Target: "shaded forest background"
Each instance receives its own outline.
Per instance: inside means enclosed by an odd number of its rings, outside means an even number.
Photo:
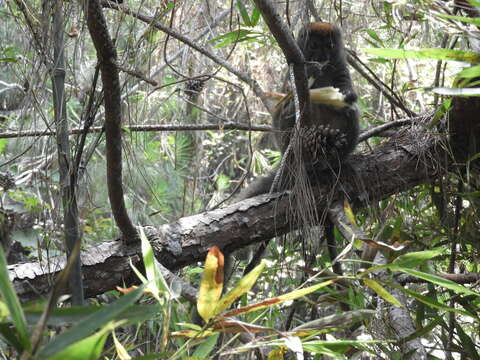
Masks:
[[[408,3],[391,1],[348,2],[338,1],[152,1],[24,2],[19,0],[0,3],[0,239],[10,261],[8,271],[18,297],[24,302],[48,296],[55,304],[66,282],[74,304],[100,306],[68,307],[69,299],[59,298],[60,313],[51,306],[16,308],[26,316],[25,323],[44,326],[72,325],[78,337],[67,340],[50,333],[36,338],[20,326],[2,281],[3,303],[11,313],[0,317],[0,350],[5,358],[55,358],[92,335],[107,343],[94,353],[116,359],[143,356],[185,358],[298,358],[479,359],[479,235],[478,142],[480,132],[478,90],[480,72],[478,3],[433,1]],[[297,205],[287,194],[256,198],[235,204],[231,196],[257,177],[272,170],[282,157],[272,141],[271,112],[289,83],[288,68],[276,30],[290,37],[310,21],[337,23],[342,29],[361,115],[361,141],[351,158],[352,172],[346,171],[336,187],[326,184],[315,189],[317,208],[336,224],[334,235],[337,259],[328,251],[322,226],[306,231],[294,216]],[[242,315],[231,323],[215,314],[203,332],[194,326],[182,327],[179,323],[191,323],[202,276],[202,262],[212,245],[229,252],[277,236],[268,246],[262,272],[252,289],[243,283],[239,307],[294,291],[283,305]],[[140,283],[133,268],[145,269],[147,278],[160,285],[136,303],[143,289],[120,292],[115,287]],[[87,327],[85,319],[101,310],[136,327],[120,327],[126,323],[98,322]],[[76,255],[81,240],[82,261],[71,262],[70,281],[56,276],[65,263],[65,253]],[[305,298],[295,289],[333,280]],[[264,10],[271,4],[285,28],[266,26],[275,14]],[[241,278],[248,261],[238,261],[231,283]],[[327,201],[334,190],[346,196],[350,203]],[[155,265],[146,253],[148,238],[159,263]],[[143,248],[133,225],[144,226]],[[240,334],[237,338],[221,335],[221,328]],[[45,309],[50,320],[38,320],[40,309]]]

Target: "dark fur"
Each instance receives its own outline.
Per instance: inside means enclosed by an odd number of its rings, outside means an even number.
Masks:
[[[348,105],[342,108],[335,108],[329,105],[321,104],[311,104],[309,123],[303,124],[301,135],[303,159],[312,184],[317,183],[318,172],[327,168],[338,169],[345,157],[353,151],[356,146],[359,132],[358,111],[355,103],[357,96],[353,89],[349,71],[347,67],[346,55],[339,27],[326,23],[312,23],[303,28],[298,37],[298,43],[304,54],[307,64],[306,69],[308,78],[315,79],[310,88],[334,87],[339,89],[341,93],[345,95],[345,100]],[[295,111],[292,99],[279,102],[273,117],[273,126],[280,131],[276,136],[276,141],[280,150],[284,153],[289,144],[295,123]],[[240,200],[269,192],[277,170],[275,169],[269,174],[258,178],[236,198]],[[290,188],[291,169],[296,168],[288,165],[282,176],[278,190],[282,190]],[[318,128],[336,129],[337,135],[332,135]]]
[[[301,158],[305,166],[310,185],[316,185],[325,178],[325,170],[338,171],[345,159],[356,147],[359,133],[358,111],[355,103],[357,96],[353,89],[349,71],[347,67],[346,55],[340,30],[336,26],[326,23],[312,23],[303,28],[298,37],[298,43],[304,54],[306,62],[307,78],[314,78],[311,88],[333,87],[338,89],[345,97],[346,106],[342,108],[337,108],[324,104],[311,104],[309,123],[303,123],[299,133]],[[276,135],[276,144],[283,154],[286,150],[292,137],[292,130],[295,125],[295,110],[291,96],[289,100],[283,100],[278,104],[273,117],[273,126],[279,131]],[[273,183],[277,172],[278,168],[264,176],[259,177],[235,199],[238,201],[270,192]],[[296,158],[296,152],[294,156],[289,156],[278,185],[274,191],[291,189],[294,182],[296,166],[290,162]],[[226,281],[232,273],[232,255],[226,251],[225,261]],[[261,257],[268,243],[262,244],[247,269],[253,268]],[[329,248],[334,258],[332,245],[334,241],[333,236],[333,225],[326,234],[330,235]],[[251,257],[239,254],[239,258]],[[336,271],[341,272],[338,264]]]

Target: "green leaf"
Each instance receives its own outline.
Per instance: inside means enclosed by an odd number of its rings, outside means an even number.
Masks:
[[[370,288],[374,291],[381,297],[388,302],[398,307],[403,307],[403,305],[392,295],[383,287],[376,281],[371,279],[363,279],[363,282]]]
[[[354,347],[358,348],[365,349],[365,345],[374,344],[388,343],[392,341],[385,340],[381,341],[382,340],[327,340],[329,341],[321,340],[303,341],[303,346],[305,351],[312,352],[318,352],[318,350],[331,349],[328,351],[336,351],[340,353],[344,352],[350,348],[348,347]]]
[[[168,143],[172,153],[174,154],[175,168],[177,170],[182,170],[189,169],[191,163],[193,158],[194,152],[194,148],[191,136],[184,133],[178,132],[173,136],[167,136]]]
[[[477,317],[468,312],[457,309],[449,306],[436,300],[431,297],[425,296],[411,290],[403,287],[395,283],[389,283],[388,285],[397,289],[411,296],[417,300],[433,308],[449,312],[454,312],[470,317],[476,318]]]
[[[155,260],[153,249],[144,232],[143,227],[139,227],[139,231],[140,235],[141,243],[142,254],[144,263],[146,276],[149,283],[145,286],[151,291],[153,296],[160,302],[160,296],[159,298],[160,291],[164,293],[170,294],[170,290],[163,276],[156,265]]]
[[[238,29],[210,40],[210,42],[219,42],[215,46],[215,48],[221,48],[227,46],[231,44],[254,39],[264,35],[262,33],[248,30],[246,29]]]
[[[251,27],[249,26],[254,26],[251,21],[246,8],[241,0],[237,0],[237,6],[239,10],[240,14],[245,25]]]
[[[47,324],[50,326],[64,326],[78,323],[86,317],[91,315],[102,309],[102,306],[87,306],[85,307],[76,307],[60,308],[54,309],[47,320]],[[134,323],[154,318],[158,313],[158,305],[134,305],[136,304],[130,306],[124,311],[116,316],[113,320],[126,320],[130,323]],[[25,314],[28,324],[33,325],[37,323],[44,308],[39,307],[33,309],[25,308]]]
[[[450,61],[461,61],[474,64],[480,63],[480,55],[472,52],[444,49],[430,48],[418,50],[388,49],[379,49],[371,48],[369,49],[364,49],[367,53],[384,58],[397,59],[428,59]]]
[[[18,353],[22,353],[24,349],[23,345],[19,342],[19,338],[18,333],[15,328],[11,327],[9,323],[0,323],[0,334],[2,337],[2,341],[9,345],[14,347]]]
[[[330,315],[310,321],[302,323],[302,324],[292,330],[294,332],[304,331],[307,329],[311,330],[312,329],[339,328],[343,328],[347,326],[350,326],[354,323],[360,322],[368,319],[375,315],[377,311],[371,310],[360,310],[348,311]]]
[[[390,62],[389,60],[381,58],[372,58],[367,60],[370,62],[381,64],[386,64]]]
[[[448,98],[443,101],[440,107],[438,107],[430,124],[429,123],[429,128],[432,129],[443,117],[446,114],[450,111],[452,103],[452,99]]]
[[[253,27],[257,25],[258,25],[260,18],[261,13],[257,6],[255,6],[252,12],[250,20],[251,20],[251,26]]]
[[[28,329],[24,313],[9,277],[7,267],[7,263],[2,245],[0,247],[0,293],[7,306],[12,321],[18,335],[18,340],[21,345],[23,350],[31,351],[31,346]]]
[[[472,337],[467,335],[467,334],[462,327],[456,320],[455,322],[455,328],[458,335],[460,339],[460,343],[462,344],[462,349],[465,353],[469,355],[468,359],[476,360],[480,360],[480,356],[477,350],[476,349],[477,346],[472,339]],[[472,333],[474,332],[470,332],[471,335],[476,337],[477,336]],[[468,326],[472,326],[470,325],[465,325]]]
[[[109,324],[98,332],[71,345],[67,347],[63,350],[52,356],[43,359],[50,360],[63,360],[67,359],[72,360],[95,360],[99,359],[103,350],[108,333],[112,330],[112,326],[113,325]]]
[[[477,66],[472,66],[461,71],[457,76],[457,77],[462,78],[475,78],[480,77],[480,65],[475,65]]]
[[[8,143],[8,139],[0,139],[0,154],[4,153],[7,147]]]
[[[206,339],[200,344],[192,355],[192,358],[204,359],[208,358],[209,354],[214,350],[220,333],[216,333]]]
[[[215,314],[218,314],[228,309],[231,305],[236,300],[241,296],[249,291],[256,281],[266,266],[266,263],[263,259],[260,264],[253,269],[248,274],[241,278],[235,287],[224,296],[220,299],[215,310]]]
[[[346,357],[340,353],[332,350],[318,343],[308,343],[310,344],[305,344],[303,347],[306,352],[328,356],[329,358],[336,359],[345,360],[348,358]]]
[[[443,287],[453,291],[458,294],[473,295],[478,297],[480,294],[450,280],[431,274],[426,273],[413,269],[409,269],[397,267],[391,269],[393,270],[397,270],[405,273],[425,280],[432,283]]]
[[[366,32],[369,36],[383,46],[383,42],[382,41],[378,35],[374,30],[367,29]]]
[[[431,259],[444,253],[445,250],[441,248],[437,248],[437,249],[425,251],[417,252],[413,252],[402,255],[398,257],[393,261],[391,265],[400,266],[408,268],[415,267]]]
[[[257,303],[236,309],[231,310],[226,312],[224,315],[226,317],[247,313],[258,310],[271,307],[279,304],[305,296],[318,290],[322,288],[330,285],[334,283],[334,280],[330,280],[311,286],[305,288],[301,288],[288,293],[261,301]]]
[[[19,61],[17,60],[19,59],[10,57],[6,57],[4,58],[0,58],[0,62],[7,63],[7,62],[16,63]]]
[[[227,175],[223,174],[219,174],[215,182],[217,187],[217,190],[222,192],[228,190],[228,189],[230,185],[230,180],[231,180]]]
[[[477,27],[480,26],[480,19],[479,17],[473,18],[459,16],[444,14],[436,14],[438,17],[448,19],[455,20],[470,24],[477,26]]]
[[[86,317],[76,325],[57,336],[50,342],[45,345],[40,351],[38,355],[42,357],[47,358],[59,353],[69,346],[78,342],[91,334],[96,330],[104,326],[115,318],[142,296],[144,288],[143,284],[137,289],[123,296],[108,306],[103,307],[99,310]]]

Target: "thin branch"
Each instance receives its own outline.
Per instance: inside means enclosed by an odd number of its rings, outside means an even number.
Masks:
[[[190,39],[157,21],[154,17],[150,16],[134,11],[122,4],[118,4],[114,2],[106,0],[102,0],[102,5],[109,8],[121,11],[131,16],[148,24],[157,29],[182,42],[210,59],[238,77],[242,81],[246,83],[251,87],[253,91],[260,99],[266,108],[271,113],[273,113],[273,109],[267,100],[267,96],[256,80],[252,79],[248,73],[240,72],[223,59],[219,57],[209,50],[197,44]]]
[[[263,125],[250,126],[246,124],[242,124],[231,122],[215,124],[191,124],[175,125],[171,124],[153,125],[141,125],[123,126],[122,129],[128,132],[151,132],[156,131],[160,132],[167,131],[197,131],[216,130],[220,131],[227,130],[257,131],[262,132],[271,132],[275,131],[274,127]],[[0,138],[40,137],[43,136],[52,136],[56,134],[55,131],[49,130],[33,130],[29,131],[24,131],[0,133]],[[83,134],[86,130],[83,128],[77,128],[69,130],[69,135],[74,135]],[[93,127],[88,129],[88,133],[99,133],[103,131],[104,127]]]
[[[116,64],[117,68],[122,71],[147,83],[153,86],[157,86],[158,84],[158,82],[156,80],[149,78],[138,70],[134,70],[128,69],[123,66],[119,64]]]
[[[295,80],[295,84],[297,91],[301,116],[299,125],[301,126],[309,121],[309,89],[308,82],[305,70],[305,60],[302,52],[292,35],[290,30],[281,19],[270,0],[254,0],[272,34],[277,41],[286,59],[288,64],[293,66],[293,72]]]
[[[386,84],[382,81],[364,64],[361,61],[352,51],[349,51],[348,61],[351,66],[363,77],[373,86],[387,98],[392,105],[399,108],[405,112],[409,116],[416,116],[418,115],[406,107],[393,90]],[[370,72],[371,76],[365,71],[361,68],[360,64],[366,68]]]
[[[413,123],[415,121],[412,119],[403,119],[405,120],[392,121],[366,130],[361,133],[358,140],[359,143],[365,141],[374,136],[376,136],[380,134],[389,129],[399,127]]]

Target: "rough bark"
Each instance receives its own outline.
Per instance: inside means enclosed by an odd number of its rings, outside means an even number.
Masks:
[[[416,330],[414,322],[411,316],[411,312],[408,308],[407,297],[404,292],[394,288],[387,289],[403,306],[399,307],[387,302],[383,298],[378,297],[376,318],[371,322],[370,327],[376,338],[385,339],[395,339],[399,341],[399,346],[402,358],[407,358],[413,360],[427,360],[427,354],[425,349],[421,342],[421,338],[418,337],[408,341],[403,341],[409,336],[413,334]],[[388,270],[384,269],[375,272],[376,279],[395,281],[390,278]],[[382,265],[387,263],[385,256],[379,252],[375,259],[375,264]]]

